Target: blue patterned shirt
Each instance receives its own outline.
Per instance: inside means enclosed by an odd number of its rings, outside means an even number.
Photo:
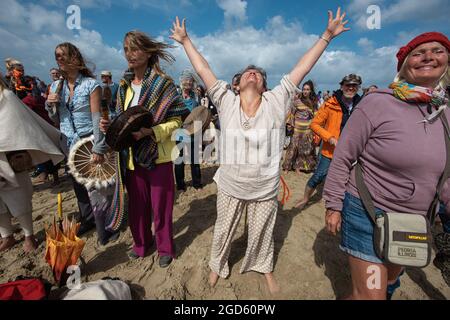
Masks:
[[[58,107],[60,126],[60,130],[67,138],[67,147],[70,147],[82,137],[87,136],[93,133],[92,116],[90,106],[90,96],[96,88],[100,86],[100,84],[95,78],[85,77],[79,74],[75,82],[73,98],[70,101],[70,91],[66,79],[60,94],[60,99],[61,103]],[[50,92],[55,92],[60,79],[51,84]]]

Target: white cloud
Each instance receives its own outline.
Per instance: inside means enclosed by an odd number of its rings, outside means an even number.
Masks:
[[[117,5],[127,6],[126,7],[130,6],[135,9],[142,8],[149,8],[153,10],[157,10],[166,14],[172,15],[172,13],[181,9],[192,8],[194,3],[190,0],[163,0],[165,1],[159,0],[129,0]]]
[[[247,19],[246,10],[247,6],[247,2],[242,0],[217,0],[217,5],[224,11],[225,25],[228,28],[238,25],[242,25]]]
[[[6,0],[12,9],[6,16],[4,11],[0,12],[0,59],[12,56],[24,62],[27,74],[36,75],[48,81],[48,68],[55,66],[54,49],[57,44],[66,41],[72,42],[79,47],[85,57],[96,65],[96,73],[105,68],[111,70],[116,81],[126,67],[120,42],[110,46],[105,43],[101,34],[94,30],[84,29],[75,33],[65,27],[65,10],[50,10],[38,5],[23,5],[14,0]],[[208,61],[218,78],[230,81],[233,74],[249,64],[255,64],[267,69],[269,84],[272,88],[279,82],[283,74],[288,73],[300,58],[317,39],[318,35],[306,33],[299,23],[288,23],[279,15],[268,20],[264,27],[257,28],[244,24],[233,29],[226,29],[200,36],[190,32],[193,42]],[[361,38],[358,43],[361,46],[371,45],[371,50],[362,54],[354,53],[355,48],[338,48],[332,43],[309,75],[305,79],[313,79],[318,85],[318,90],[336,89],[341,78],[348,73],[356,73],[362,76],[364,86],[374,83],[381,86],[386,85],[393,79],[395,72],[395,53],[398,45],[378,48],[367,38]],[[177,58],[175,64],[165,67],[169,74],[177,81],[181,71],[191,66],[182,48],[178,46],[170,52]],[[159,41],[169,41],[166,34],[161,34],[156,36]],[[245,10],[236,12],[234,17],[246,17]],[[29,16],[29,12],[39,13],[38,17]],[[52,21],[47,21],[44,17],[52,17]],[[226,5],[222,8],[226,12]]]
[[[71,4],[75,4],[81,6],[79,7],[83,9],[98,8],[102,8],[107,9],[105,8],[110,8],[112,4],[112,0],[71,0],[70,3]]]
[[[403,21],[436,21],[443,20],[448,23],[448,21],[450,6],[448,0],[428,0],[424,2],[420,1],[400,0],[398,2],[390,4],[390,5],[382,14],[383,19],[388,23],[393,23]]]
[[[54,7],[63,8],[67,7],[70,5],[77,5],[82,9],[93,9],[91,8],[100,9],[106,9],[110,8],[113,4],[113,0],[40,0],[40,4],[46,7],[50,6]]]
[[[364,51],[367,52],[373,51],[374,46],[374,42],[365,37],[361,38],[357,41],[358,46]]]
[[[305,33],[299,24],[287,24],[282,17],[277,16],[269,20],[264,28],[259,29],[249,26],[218,32],[199,37],[191,33],[192,40],[208,62],[218,78],[229,81],[236,72],[249,64],[255,64],[264,68],[268,74],[269,86],[273,87],[278,84],[282,76],[290,71],[300,58],[317,39],[318,35]],[[362,76],[364,86],[374,83],[381,86],[386,85],[391,82],[395,74],[395,54],[398,46],[386,47],[369,50],[363,54],[356,54],[353,50],[334,49],[333,43],[322,56],[312,71],[304,80],[312,78],[318,85],[319,90],[336,89],[342,77],[350,73],[356,73]],[[182,48],[178,46],[173,52],[177,60],[175,64],[167,69],[176,79],[181,71],[190,65]],[[373,45],[367,38],[360,41],[360,44]]]
[[[48,70],[56,64],[54,58],[54,50],[57,44],[68,41],[78,46],[86,60],[91,62],[97,73],[102,69],[112,69],[114,77],[118,78],[126,67],[126,62],[121,51],[121,46],[115,47],[105,44],[101,35],[95,30],[82,29],[78,32],[74,32],[66,28],[65,10],[50,10],[41,6],[33,4],[23,5],[14,0],[6,0],[8,7],[12,9],[6,14],[3,9],[0,13],[0,56],[2,60],[8,57],[15,57],[24,63],[27,74],[35,75],[45,81],[49,81]]]
[[[435,22],[440,21],[445,24],[448,24],[448,18],[450,10],[450,2],[447,0],[432,0],[422,1],[400,0],[389,1],[383,0],[351,0],[346,9],[355,25],[361,29],[367,29],[366,21],[369,16],[366,9],[371,5],[377,5],[380,7],[381,19],[381,27],[391,24],[401,22],[410,22],[419,21],[423,23],[426,22]]]

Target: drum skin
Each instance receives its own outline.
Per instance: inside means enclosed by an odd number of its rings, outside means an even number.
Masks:
[[[135,141],[131,133],[138,131],[142,128],[151,128],[153,125],[153,116],[148,110],[143,107],[138,105],[138,106],[131,107],[114,118],[109,127],[106,133],[106,142],[111,149],[118,152],[132,146]]]
[[[71,174],[77,182],[85,186],[88,190],[93,187],[97,189],[105,188],[115,183],[116,165],[116,152],[108,152],[104,155],[105,161],[101,164],[96,164],[92,163],[92,151],[94,136],[88,137],[80,140],[71,148],[68,160],[68,164]]]

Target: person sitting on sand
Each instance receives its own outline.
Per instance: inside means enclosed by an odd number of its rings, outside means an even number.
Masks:
[[[218,111],[222,129],[221,142],[221,164],[214,179],[218,185],[217,212],[211,253],[209,282],[214,287],[219,277],[225,278],[229,275],[228,259],[231,243],[242,213],[246,208],[249,229],[247,249],[240,272],[256,271],[264,274],[271,294],[277,292],[279,288],[273,276],[273,260],[274,244],[273,231],[278,206],[277,197],[280,181],[280,164],[283,147],[285,122],[290,107],[290,103],[298,85],[315,64],[331,40],[349,28],[345,28],[344,14],[340,15],[340,7],[334,19],[332,11],[328,12],[328,25],[326,30],[318,40],[298,62],[291,72],[283,77],[279,85],[272,90],[267,91],[267,80],[265,71],[258,67],[250,65],[241,72],[237,95],[227,88],[227,83],[216,78],[208,63],[194,46],[186,31],[184,19],[181,24],[177,16],[173,26],[171,38],[182,44],[189,59],[195,70],[206,86],[208,94]],[[238,145],[228,145],[237,137]],[[256,155],[261,155],[260,159],[250,159]],[[270,157],[265,156],[272,150]]]

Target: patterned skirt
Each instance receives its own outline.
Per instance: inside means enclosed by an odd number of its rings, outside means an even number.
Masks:
[[[297,170],[305,172],[309,172],[314,171],[317,164],[317,158],[315,150],[315,145],[313,141],[313,133],[310,129],[302,131],[295,130],[288,147],[286,151],[285,158],[282,167],[284,171]]]

